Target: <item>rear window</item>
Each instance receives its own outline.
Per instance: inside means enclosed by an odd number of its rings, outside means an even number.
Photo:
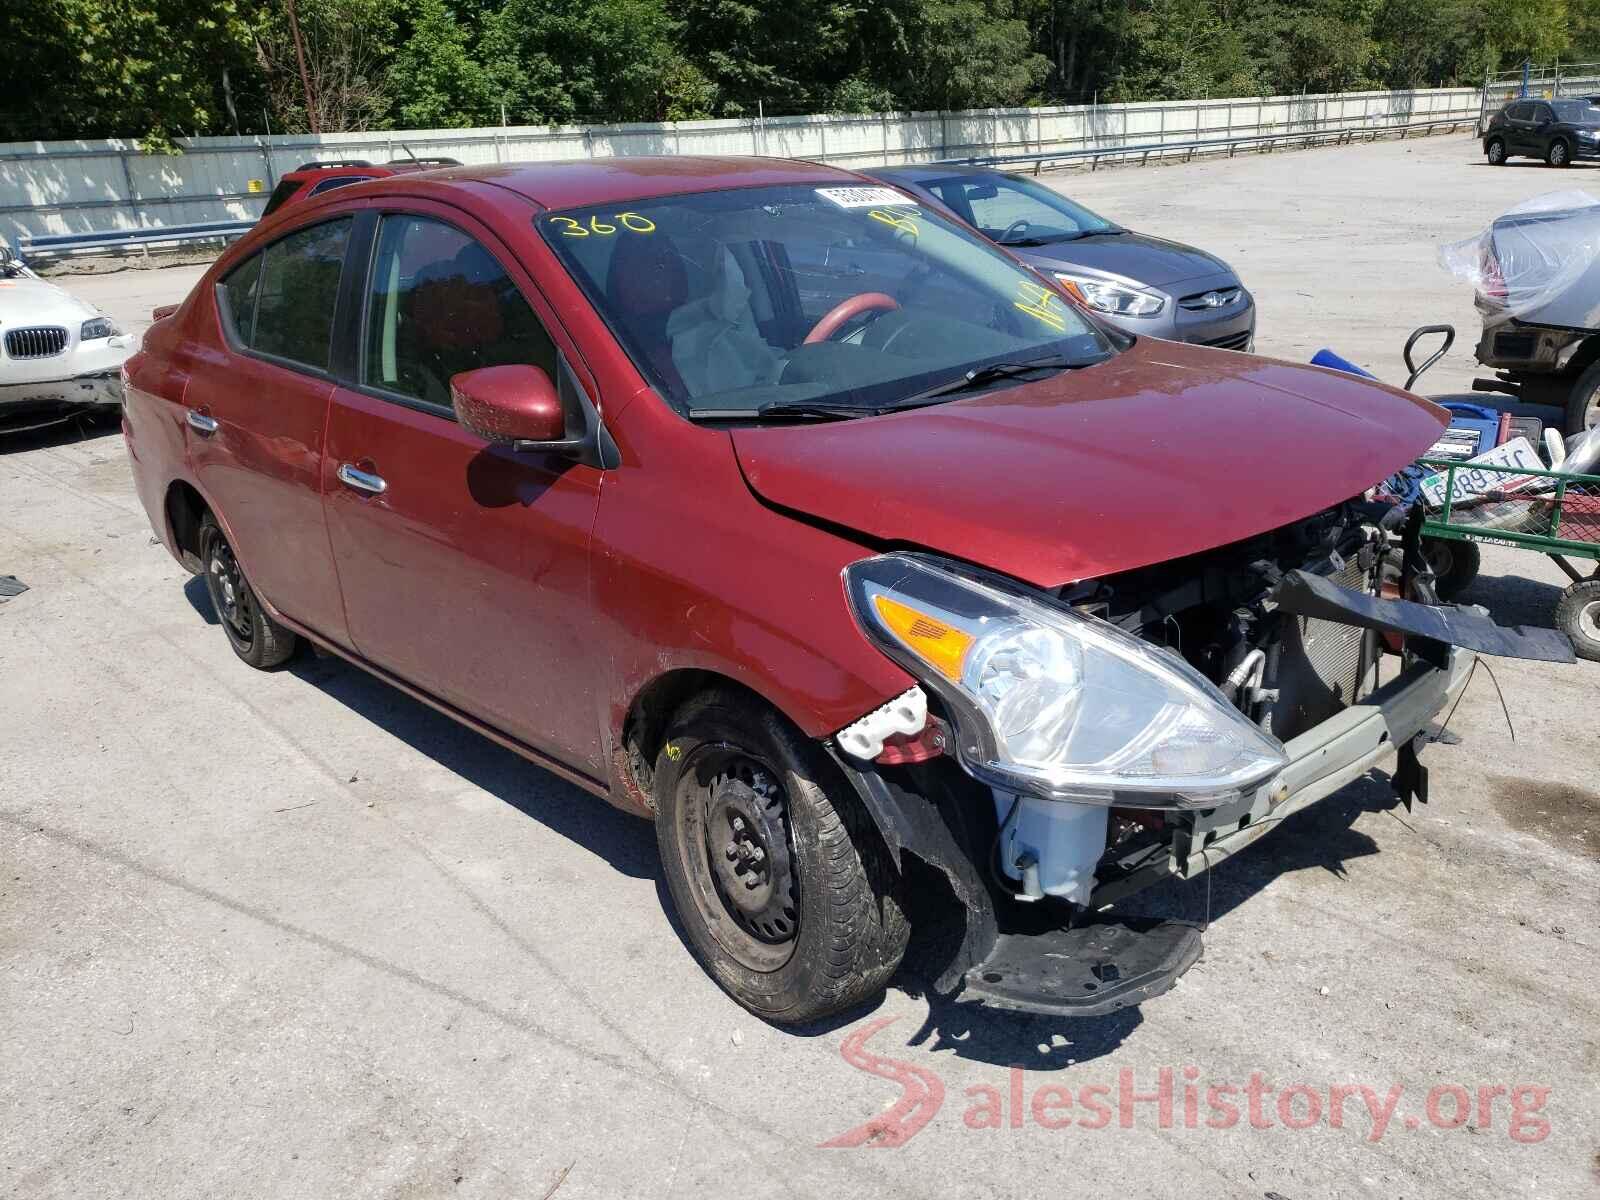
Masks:
[[[301,185],[300,181],[285,179],[279,182],[273,190],[262,213],[263,217],[271,214],[284,205],[298,190]]]
[[[301,229],[270,245],[233,270],[222,282],[219,296],[236,339],[249,349],[323,371],[329,366],[332,326],[344,257],[353,221],[346,217]]]

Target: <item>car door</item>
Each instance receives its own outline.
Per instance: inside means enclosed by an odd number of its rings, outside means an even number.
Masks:
[[[1555,118],[1553,110],[1549,104],[1537,101],[1532,107],[1529,126],[1529,152],[1542,157],[1546,156],[1555,130]]]
[[[516,260],[488,231],[451,207],[418,203],[407,211],[384,211],[373,228],[369,272],[360,290],[362,316],[355,379],[333,393],[324,466],[328,525],[353,645],[364,658],[439,699],[587,774],[600,774],[599,692],[602,669],[591,628],[589,545],[601,484],[601,470],[556,454],[519,452],[483,441],[457,424],[450,402],[450,377],[480,367],[527,362],[548,372],[572,407],[583,404],[571,344],[553,339],[554,318]]]
[[[1508,153],[1523,154],[1531,154],[1536,152],[1532,143],[1532,120],[1533,104],[1529,101],[1519,101],[1507,107],[1506,116]]]
[[[328,542],[321,496],[321,455],[329,400],[333,390],[332,331],[354,220],[345,216],[295,228],[237,265],[217,284],[215,302],[223,336],[196,344],[185,395],[189,462],[201,489],[223,524],[250,583],[279,613],[342,645],[345,632],[339,584]]]

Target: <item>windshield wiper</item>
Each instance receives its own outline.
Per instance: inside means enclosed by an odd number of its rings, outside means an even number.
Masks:
[[[1081,232],[1064,232],[1064,233],[1017,238],[1000,241],[996,244],[1009,247],[1034,247],[1074,240],[1085,235]]]
[[[880,414],[890,409],[884,406],[854,405],[821,401],[773,401],[753,409],[690,409],[688,415],[695,419],[720,420],[761,420],[783,418],[829,420]]]
[[[966,392],[977,391],[999,381],[1039,371],[1053,371],[1079,368],[1087,364],[1081,361],[1060,356],[1046,356],[1031,360],[994,363],[972,369],[959,379],[918,392],[895,403],[894,409],[905,408]]]

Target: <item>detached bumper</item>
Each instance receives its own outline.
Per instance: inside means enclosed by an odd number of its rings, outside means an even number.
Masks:
[[[1175,873],[1189,879],[1235,853],[1275,827],[1280,820],[1323,799],[1362,776],[1385,756],[1397,751],[1426,729],[1431,720],[1462,693],[1476,656],[1472,651],[1452,648],[1447,670],[1418,666],[1285,745],[1291,762],[1274,780],[1251,795],[1196,819],[1186,845],[1175,847]]]

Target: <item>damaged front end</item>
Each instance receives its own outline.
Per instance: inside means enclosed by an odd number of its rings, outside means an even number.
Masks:
[[[920,680],[917,689],[839,733],[835,752],[904,871],[907,854],[943,873],[966,921],[934,988],[1007,1008],[1072,1015],[1101,1014],[1164,993],[1200,955],[1200,930],[1188,923],[1111,915],[1118,902],[1168,877],[1191,878],[1248,844],[1280,820],[1358,779],[1387,754],[1399,755],[1392,782],[1403,801],[1427,800],[1427,775],[1416,754],[1429,723],[1464,690],[1475,652],[1571,661],[1570,646],[1549,631],[1505,630],[1476,610],[1436,606],[1415,523],[1395,529],[1397,511],[1356,500],[1260,536],[1193,556],[1041,593],[960,564],[919,554],[892,554],[853,565],[845,577],[857,619],[873,641]]]

